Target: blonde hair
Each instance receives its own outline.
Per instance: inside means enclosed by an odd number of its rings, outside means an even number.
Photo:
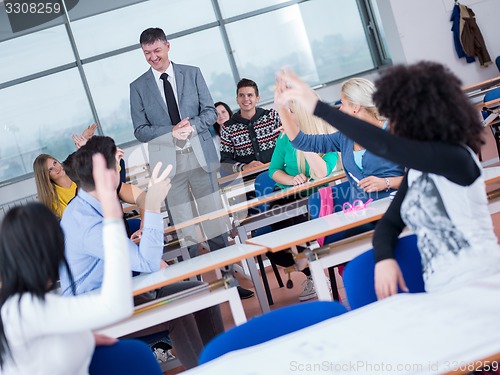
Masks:
[[[378,111],[373,101],[372,96],[375,91],[375,87],[373,83],[367,79],[361,78],[351,78],[343,83],[341,87],[341,93],[349,103],[360,106],[378,120],[385,120],[385,118],[379,115]]]
[[[62,208],[56,191],[55,184],[50,178],[49,171],[47,168],[46,163],[48,159],[53,159],[57,161],[57,159],[47,154],[41,154],[33,161],[33,168],[38,198],[39,201],[53,211],[57,216],[57,212],[62,212]]]
[[[293,104],[293,108],[298,126],[305,134],[330,134],[336,132],[336,129],[326,122],[318,117],[307,113],[302,106],[295,102]],[[303,151],[296,150],[296,154],[299,173],[305,174],[306,168],[306,160]],[[310,176],[314,179],[318,178],[312,169],[310,169]]]

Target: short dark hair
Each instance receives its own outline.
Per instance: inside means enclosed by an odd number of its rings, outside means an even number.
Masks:
[[[440,141],[455,144],[465,144],[477,153],[484,142],[482,136],[483,130],[478,113],[462,90],[462,82],[449,69],[438,63],[423,61],[410,65],[399,65],[386,69],[375,83],[376,90],[373,96],[373,100],[381,115],[389,119],[392,132],[398,136],[423,141]]]
[[[238,92],[240,88],[247,87],[253,87],[255,90],[256,96],[259,96],[259,90],[257,84],[252,80],[246,78],[242,78],[238,83],[237,85],[237,89],[236,93],[238,96]]]
[[[0,300],[0,310],[9,298],[15,296],[18,301],[23,294],[28,294],[32,297],[44,301],[47,293],[56,288],[60,270],[64,270],[69,277],[73,293],[75,294],[73,277],[65,255],[64,234],[57,217],[50,209],[38,202],[35,202],[12,208],[5,216],[0,227],[0,273],[1,277]],[[0,314],[0,367],[4,365],[6,359],[10,354],[10,350],[5,333],[5,328]]]
[[[80,184],[83,189],[87,191],[91,191],[95,190],[95,185],[93,175],[93,163],[92,158],[94,154],[101,153],[105,158],[108,169],[116,169],[116,160],[115,158],[117,150],[114,140],[112,138],[105,136],[94,136],[76,152],[73,158],[72,166],[79,179]]]
[[[148,28],[141,33],[140,38],[140,44],[143,45],[149,45],[154,43],[159,40],[164,42],[166,43],[167,42],[167,38],[165,33],[164,32],[161,28]]]
[[[77,186],[80,186],[80,183],[78,175],[75,171],[73,164],[74,158],[76,154],[76,151],[70,154],[69,154],[67,158],[61,163],[66,174]]]

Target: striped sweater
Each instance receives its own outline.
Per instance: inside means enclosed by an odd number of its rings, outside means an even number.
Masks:
[[[244,165],[254,160],[260,161],[264,163],[270,162],[279,132],[274,132],[281,124],[278,113],[273,109],[256,108],[256,114],[249,120],[242,118],[239,112],[235,113],[230,120],[227,121],[221,129],[221,163],[232,164],[232,168],[233,172],[241,171]]]

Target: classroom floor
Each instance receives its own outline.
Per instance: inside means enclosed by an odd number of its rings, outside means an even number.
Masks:
[[[266,271],[272,292],[273,297],[275,304],[270,308],[272,309],[296,303],[299,303],[298,296],[303,291],[302,284],[306,277],[301,272],[292,272],[291,277],[295,286],[291,289],[283,288],[279,288],[275,277],[271,267],[267,267]],[[485,129],[485,135],[486,143],[483,147],[482,152],[483,161],[493,161],[498,160],[498,154],[495,142],[490,129]],[[247,318],[249,319],[262,313],[256,296],[253,297],[242,301]],[[234,323],[227,303],[221,306],[224,323],[226,329],[233,327]],[[493,223],[497,237],[500,238],[500,212],[492,216]],[[244,278],[237,274],[237,277],[242,287],[252,289],[253,285],[251,281]],[[337,273],[337,283],[342,300],[345,300],[345,292],[343,287],[342,280]],[[165,375],[172,375],[181,373],[184,369],[183,367],[179,367],[165,372]],[[209,282],[215,279],[215,273],[204,274],[204,280]],[[500,182],[488,187],[488,191],[494,190],[500,188]],[[283,280],[286,284],[287,277],[284,273],[282,268],[278,266]],[[488,166],[500,165],[500,161],[488,163]]]

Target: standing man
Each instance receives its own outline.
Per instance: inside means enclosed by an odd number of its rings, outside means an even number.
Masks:
[[[163,30],[159,28],[149,28],[141,33],[140,42],[144,55],[151,68],[130,85],[131,114],[135,137],[141,142],[148,143],[150,165],[154,165],[159,161],[173,166],[170,194],[166,197],[173,224],[187,221],[194,217],[193,199],[200,215],[223,209],[216,174],[220,164],[210,132],[209,128],[217,119],[217,114],[207,86],[199,68],[190,66],[171,63],[168,56],[170,45]],[[211,250],[216,250],[227,246],[228,219],[207,220],[203,226]],[[199,255],[195,228],[192,226],[182,230],[182,237],[191,241],[189,248],[191,256]],[[255,294],[238,286],[241,298],[249,298]]]

